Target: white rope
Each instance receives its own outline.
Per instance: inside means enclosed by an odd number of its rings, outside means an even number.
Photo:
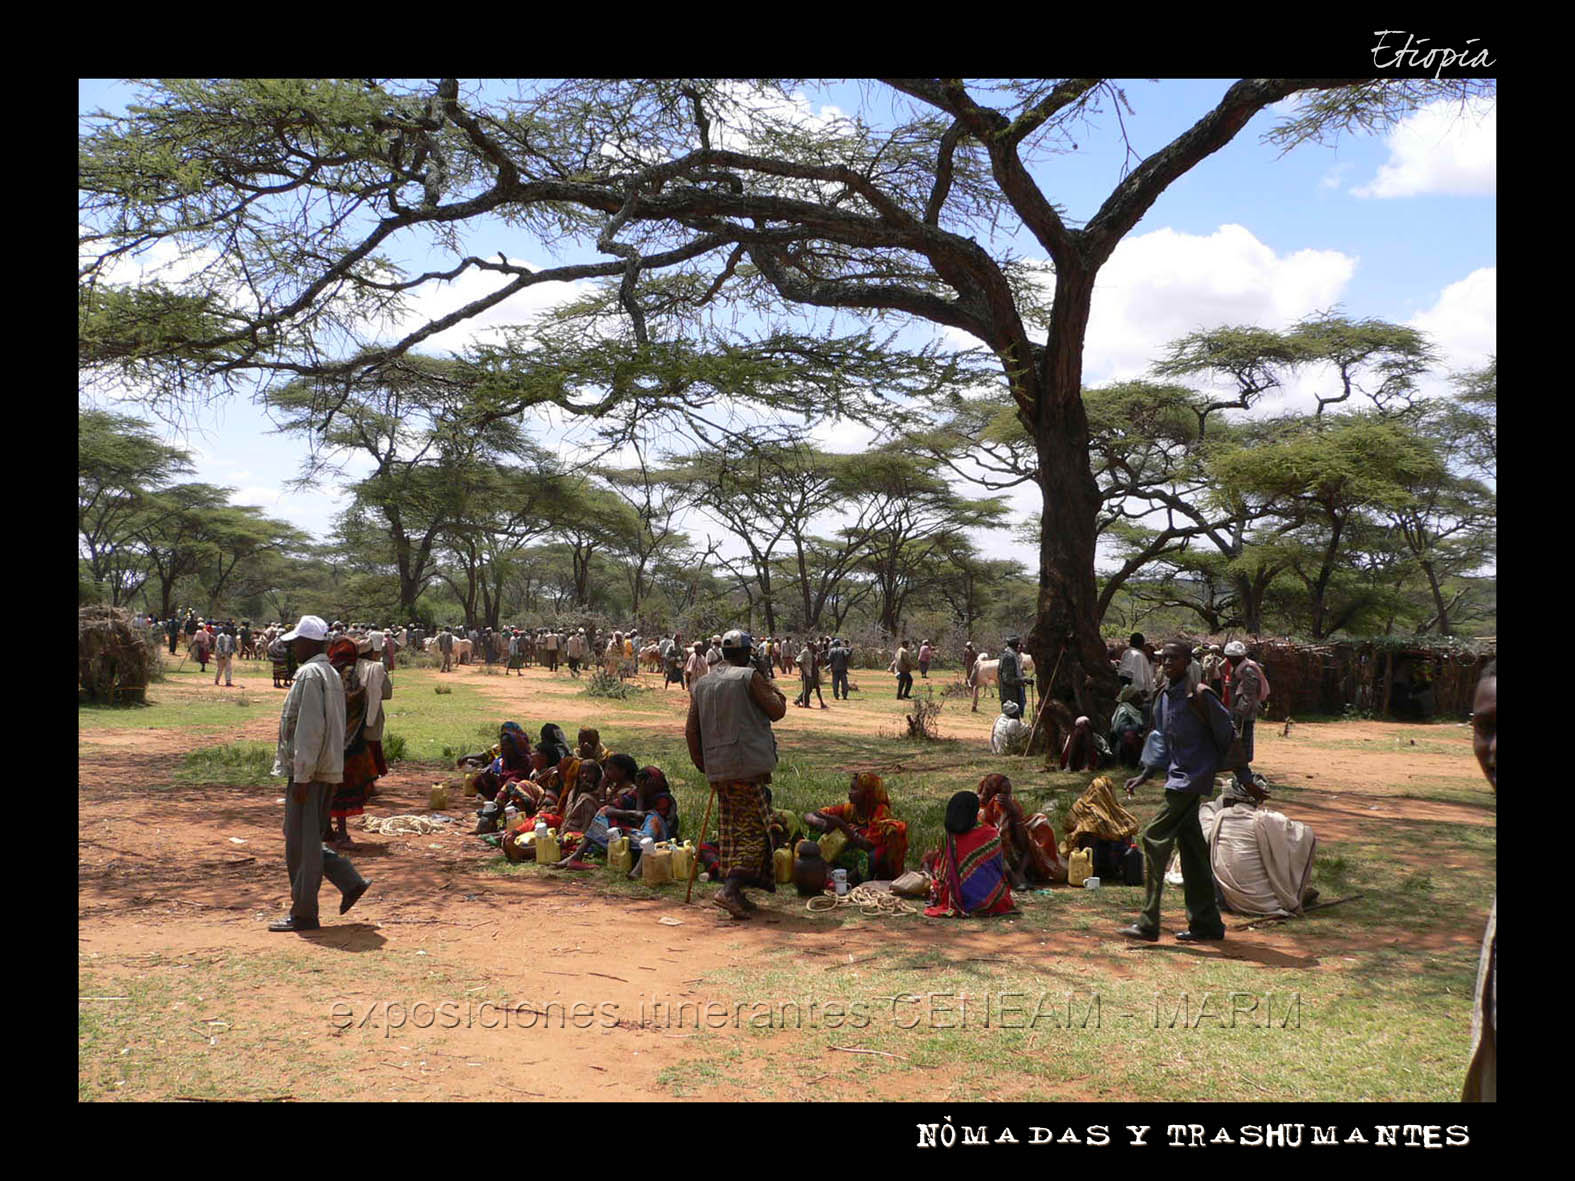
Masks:
[[[405,834],[427,835],[450,831],[450,826],[423,816],[410,814],[378,818],[364,815],[360,826],[370,832],[386,835]]]
[[[843,907],[857,906],[862,914],[873,917],[919,913],[919,908],[908,904],[890,891],[873,889],[867,883],[851,888],[847,894],[839,896],[823,894],[809,898],[806,903],[806,909],[812,913],[827,912]]]

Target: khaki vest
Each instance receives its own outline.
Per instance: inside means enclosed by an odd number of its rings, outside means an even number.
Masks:
[[[737,666],[724,662],[713,667],[709,674],[696,681],[691,689],[698,713],[706,777],[710,780],[751,780],[772,771],[777,765],[776,744],[769,720],[752,698],[749,686],[756,671],[751,665]]]

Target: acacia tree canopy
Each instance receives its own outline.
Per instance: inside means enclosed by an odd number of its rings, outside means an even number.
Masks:
[[[499,96],[451,78],[416,85],[379,80],[175,80],[147,88],[143,105],[92,121],[80,147],[82,283],[90,289],[112,278],[112,265],[169,240],[202,264],[186,291],[211,297],[168,328],[139,326],[135,349],[119,347],[112,317],[98,325],[96,355],[173,396],[197,375],[221,386],[247,374],[353,376],[536,285],[588,279],[614,281],[637,371],[723,297],[768,311],[791,305],[903,317],[965,332],[992,354],[1035,449],[1042,497],[1039,614],[1029,645],[1046,663],[1064,645],[1070,657],[1053,692],[1102,713],[1115,692],[1099,631],[1093,557],[1101,493],[1091,472],[1080,364],[1098,269],[1168,186],[1232,140],[1258,112],[1294,95],[1310,96],[1269,131],[1286,148],[1353,128],[1378,129],[1437,95],[1492,90],[1489,82],[1239,79],[1193,125],[1129,170],[1082,226],[1067,221],[1030,169],[1124,93],[1101,78],[968,83],[960,79],[885,79],[903,109],[893,125],[848,115],[815,127],[794,116],[791,83],[678,79],[569,81]],[[598,260],[538,267],[466,252],[466,227],[497,218],[547,246],[594,243]],[[463,306],[383,341],[374,327],[397,317],[413,291],[468,274],[492,276],[497,286]],[[1024,229],[1047,255],[1054,272],[1051,306],[1012,253],[989,246],[998,218]],[[405,238],[446,249],[452,263],[414,275],[394,263]],[[601,379],[615,396],[628,371]],[[1083,704],[1085,674],[1096,700]]]

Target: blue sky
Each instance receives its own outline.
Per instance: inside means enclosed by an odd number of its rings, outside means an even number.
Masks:
[[[1166,342],[1188,331],[1232,322],[1282,327],[1313,311],[1337,305],[1348,314],[1412,324],[1431,334],[1444,357],[1428,388],[1443,390],[1448,370],[1482,365],[1496,346],[1496,162],[1493,111],[1430,110],[1390,135],[1345,137],[1334,149],[1309,144],[1282,157],[1259,137],[1275,120],[1275,111],[1260,113],[1233,141],[1169,187],[1112,257],[1100,275],[1085,353],[1085,380],[1091,385],[1140,373]],[[290,436],[267,436],[268,424],[256,407],[234,400],[199,416],[195,429],[164,433],[198,453],[198,478],[238,489],[237,498],[313,532],[325,533],[343,500],[334,487],[290,495],[281,487],[298,469],[305,443]],[[1077,151],[1049,157],[1034,169],[1043,189],[1074,223],[1088,219],[1119,180],[1125,153],[1110,111],[1077,135]],[[1231,82],[1197,79],[1122,82],[1133,113],[1123,113],[1125,128],[1139,157],[1163,145],[1212,107]],[[811,87],[796,98],[805,118],[861,110],[874,123],[888,119],[889,91],[842,84]],[[543,265],[552,259],[520,232],[495,224],[475,231],[466,246],[483,257],[496,252]],[[131,95],[127,85],[88,80],[79,85],[79,111],[121,108]],[[1033,548],[1012,541],[1002,532],[977,539],[990,554],[1034,561]],[[1309,404],[1313,376],[1266,405],[1264,411]],[[857,450],[869,437],[843,428],[825,435],[835,450]],[[1021,489],[1011,500],[1021,514],[1037,514],[1037,491]],[[1038,259],[1044,253],[1024,231],[1009,240],[1019,254]],[[481,291],[435,293],[431,306],[450,307]],[[537,306],[560,295],[540,288],[530,301]],[[462,344],[468,329],[451,332],[444,343]]]

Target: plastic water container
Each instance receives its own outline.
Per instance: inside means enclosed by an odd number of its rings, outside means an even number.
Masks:
[[[785,845],[773,851],[773,874],[776,884],[784,884],[792,881],[793,861],[793,854],[791,848]]]
[[[687,883],[694,863],[695,854],[691,844],[675,845],[671,849],[671,869],[673,880]]]
[[[442,811],[447,809],[449,805],[449,793],[446,784],[439,783],[432,786],[429,795],[429,808],[434,811]]]
[[[838,897],[848,894],[847,869],[839,868],[833,871],[833,880],[835,893]]]
[[[642,879],[648,885],[659,885],[669,883],[674,880],[673,867],[673,851],[669,846],[656,847],[649,837],[641,845],[652,845],[642,855],[641,863]]]
[[[613,871],[627,874],[633,863],[630,841],[627,836],[619,835],[610,840],[608,846],[608,868]]]
[[[539,840],[547,835],[548,827],[543,821],[537,821],[534,827],[534,833],[537,840]]]
[[[1093,876],[1092,848],[1072,850],[1068,858],[1068,885],[1075,887],[1082,886],[1086,880]]]
[[[537,825],[536,831],[536,837],[534,842],[537,864],[547,864],[561,860],[562,854],[557,838],[556,830]]]
[[[507,827],[513,828],[518,814],[518,810],[517,806],[513,804],[509,804],[504,808],[505,823]]]

